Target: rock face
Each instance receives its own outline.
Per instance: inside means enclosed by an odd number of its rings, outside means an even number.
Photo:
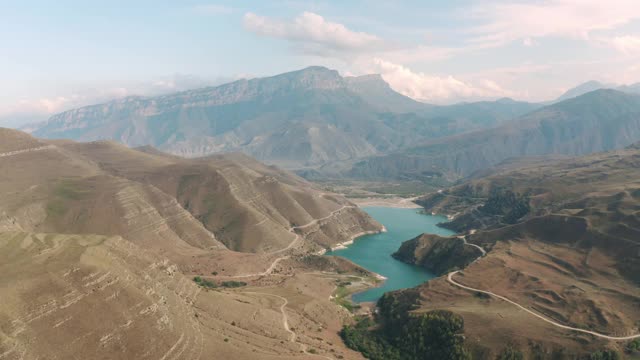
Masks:
[[[483,254],[478,249],[470,246],[465,246],[463,240],[456,237],[446,238],[430,234],[422,234],[416,238],[403,242],[400,248],[391,256],[403,262],[420,266],[434,273],[439,276],[454,270],[463,268]]]
[[[356,163],[350,171],[350,175],[356,177],[415,177],[427,172],[444,174],[454,179],[490,167],[510,158],[550,154],[581,155],[622,148],[640,139],[640,96],[612,90],[598,90],[593,92],[540,109],[496,128],[477,131],[431,141],[419,146],[415,146],[384,156],[373,157]]]
[[[312,67],[267,78],[242,80],[219,86],[188,91],[152,98],[132,97],[68,111],[54,116],[45,123],[34,126],[33,134],[39,137],[60,139],[65,138],[83,141],[112,140],[134,147],[150,145],[170,153],[187,157],[195,157],[216,153],[240,151],[262,161],[291,168],[318,166],[333,162],[353,161],[368,156],[387,153],[425,140],[486,127],[505,121],[538,107],[537,105],[507,101],[464,104],[452,106],[434,106],[417,102],[396,92],[378,75],[367,75],[359,77],[342,77],[335,71],[320,67]]]

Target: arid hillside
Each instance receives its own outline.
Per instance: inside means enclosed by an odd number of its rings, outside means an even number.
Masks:
[[[0,307],[0,355],[3,360],[32,359],[257,359],[306,359],[327,358],[362,359],[359,354],[345,348],[336,333],[347,315],[345,310],[327,299],[341,276],[307,271],[290,276],[272,275],[269,279],[278,286],[247,279],[248,285],[237,289],[202,287],[181,272],[175,264],[123,238],[92,235],[33,234],[17,232],[0,232],[0,288],[3,292]]]
[[[478,358],[492,358],[504,351],[515,349],[532,358],[570,358],[608,349],[622,353],[633,335],[640,334],[640,195],[640,150],[633,146],[623,150],[576,158],[550,159],[523,159],[502,164],[486,176],[480,175],[458,186],[426,196],[418,201],[427,211],[450,215],[454,219],[444,225],[467,235],[459,237],[444,238],[424,236],[405,243],[400,254],[405,261],[423,265],[446,264],[441,270],[452,271],[463,268],[462,272],[452,272],[418,287],[416,311],[449,310],[464,317],[466,344]],[[461,245],[476,253],[477,260],[467,266],[466,256],[461,257]],[[558,325],[585,330],[582,332],[564,328]],[[484,257],[477,249],[487,251]],[[459,284],[475,290],[463,289]]]
[[[345,199],[334,194],[322,192],[296,176],[238,154],[186,160],[146,148],[134,150],[110,142],[78,143],[67,141],[42,141],[17,131],[0,129],[0,254],[0,359],[74,358],[137,359],[247,359],[332,358],[361,359],[360,355],[344,347],[337,334],[349,313],[330,299],[336,284],[353,275],[364,280],[372,274],[346,261],[310,255],[365,231],[378,231],[381,226]]]
[[[243,155],[235,154],[188,160],[156,152],[130,149],[111,142],[77,143],[68,141],[42,142],[15,131],[4,130],[0,133],[4,156],[0,158],[0,190],[4,199],[0,209],[0,229],[7,231],[82,233],[123,236],[140,245],[178,254],[224,248],[242,252],[265,253],[286,249],[297,237],[296,232],[310,239],[309,245],[320,248],[347,240],[356,233],[378,229],[379,225],[344,198],[317,190],[301,178],[273,167],[268,167]]]

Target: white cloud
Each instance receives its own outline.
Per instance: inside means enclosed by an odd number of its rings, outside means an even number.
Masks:
[[[371,51],[384,45],[384,41],[377,36],[363,32],[352,31],[342,24],[328,21],[321,16],[311,12],[304,12],[291,21],[281,21],[250,13],[244,15],[244,26],[249,30],[260,35],[284,39],[299,44],[302,50],[319,54],[324,53]]]
[[[532,3],[483,3],[471,10],[471,16],[485,24],[470,30],[475,36],[472,42],[491,46],[499,46],[518,39],[522,39],[551,36],[565,37],[577,39],[588,39],[593,31],[608,30],[627,23],[640,17],[640,7],[637,0],[548,0]]]
[[[487,79],[480,79],[472,83],[461,80],[453,76],[437,76],[413,71],[405,66],[390,62],[379,58],[374,58],[368,69],[373,72],[380,73],[384,79],[397,91],[416,100],[434,103],[448,103],[463,100],[473,100],[504,97],[513,95],[511,92],[504,89],[494,82]]]
[[[640,36],[626,35],[622,36],[616,36],[608,38],[602,37],[597,40],[611,47],[624,54],[631,55],[640,54]]]
[[[379,73],[397,91],[412,98],[423,101],[437,103],[449,103],[457,101],[503,97],[511,94],[492,81],[485,79],[474,80],[473,84],[451,76],[439,76],[413,71],[404,64],[420,63],[443,60],[459,53],[463,49],[434,47],[423,45],[400,46],[400,45],[371,34],[351,30],[342,24],[328,21],[321,16],[310,12],[305,12],[290,21],[283,21],[248,13],[244,16],[244,24],[247,29],[257,34],[285,40],[295,44],[294,50],[300,51],[305,55],[314,55],[326,59],[341,59],[346,65],[346,73]]]

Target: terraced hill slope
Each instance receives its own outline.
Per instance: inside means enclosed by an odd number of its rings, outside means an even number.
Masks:
[[[0,359],[74,358],[137,359],[202,359],[212,357],[243,359],[269,359],[318,358],[313,353],[357,359],[361,356],[343,347],[337,335],[347,311],[330,300],[336,282],[344,281],[351,274],[369,276],[367,271],[345,261],[314,256],[317,251],[365,231],[379,231],[380,225],[340,196],[322,192],[296,176],[238,154],[187,160],[148,149],[133,150],[108,141],[82,144],[69,141],[41,141],[18,131],[0,129],[0,266]]]
[[[5,145],[4,153],[9,154],[13,151],[36,150],[23,152],[0,158],[4,175],[0,180],[0,188],[3,194],[0,228],[10,231],[85,233],[122,236],[159,248],[178,243],[182,249],[205,249],[225,247],[244,252],[268,252],[285,248],[295,239],[290,230],[293,226],[306,224],[340,209],[340,215],[325,220],[314,238],[318,244],[327,246],[345,239],[357,232],[374,229],[377,225],[342,197],[321,192],[302,179],[278,169],[265,166],[243,155],[235,154],[188,160],[166,155],[133,150],[110,142],[78,143],[63,141],[45,144],[20,133],[20,144],[10,148]],[[17,138],[7,131],[1,142],[9,144],[4,138]],[[331,239],[322,235],[324,230],[332,233]],[[339,226],[338,217],[345,223]]]

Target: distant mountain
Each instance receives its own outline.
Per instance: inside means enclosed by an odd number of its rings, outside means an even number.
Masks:
[[[421,103],[395,92],[379,75],[368,75],[357,77],[341,77],[336,71],[321,67],[311,67],[271,77],[237,81],[223,85],[150,98],[132,97],[64,112],[33,128],[33,135],[45,138],[67,138],[81,141],[114,140],[133,147],[150,145],[173,154],[189,157],[201,156],[215,153],[241,151],[262,161],[291,168],[315,166],[337,161],[349,161],[373,155],[384,154],[431,139],[489,127],[523,114],[537,107],[537,105],[507,101],[460,104],[452,106],[434,106]]]
[[[573,88],[568,90],[553,102],[558,102],[566,100],[577,97],[596,90],[605,89],[613,89],[624,92],[640,94],[640,83],[637,83],[629,85],[625,85],[607,84],[592,80],[579,85]]]
[[[592,80],[579,85],[575,87],[568,90],[556,99],[555,101],[558,102],[577,97],[596,90],[608,88],[615,88],[617,85],[606,84],[596,81]]]
[[[388,112],[403,113],[420,111],[430,107],[430,105],[416,101],[398,93],[391,88],[389,84],[385,82],[379,74],[373,74],[355,77],[345,77],[345,79],[348,89],[354,92],[363,98],[369,104],[378,110],[384,112]]]
[[[640,140],[640,96],[613,90],[597,90],[575,98],[542,108],[496,128],[476,131],[431,141],[383,156],[376,156],[357,162],[348,172],[348,176],[364,178],[411,178],[438,175],[454,179],[496,164],[506,159],[514,157],[549,154],[581,155],[596,152],[622,148]]]
[[[636,83],[634,84],[628,85],[624,85],[617,88],[620,91],[622,91],[630,93],[640,94],[640,83]]]

